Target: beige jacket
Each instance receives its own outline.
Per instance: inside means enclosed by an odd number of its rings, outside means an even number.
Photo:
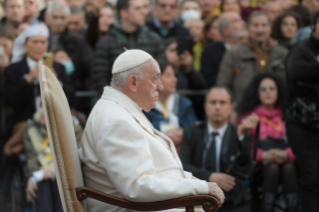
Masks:
[[[89,117],[82,139],[82,147],[80,150],[80,157],[83,164],[83,169],[86,186],[102,191],[110,195],[137,202],[150,202],[159,201],[191,195],[208,194],[208,186],[206,181],[191,179],[191,174],[183,171],[183,167],[177,154],[173,143],[168,137],[153,128],[151,124],[144,115],[141,108],[132,100],[122,93],[109,87],[106,87],[102,96],[93,109]],[[124,212],[128,210],[100,202],[88,198],[88,210],[91,212]]]

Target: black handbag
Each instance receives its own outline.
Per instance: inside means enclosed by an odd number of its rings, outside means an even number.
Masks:
[[[272,149],[279,149],[283,150],[287,148],[288,146],[288,140],[285,138],[273,138],[268,136],[267,138],[263,139],[261,139],[259,138],[260,124],[258,123],[256,130],[254,141],[255,141],[254,150],[254,159],[256,159],[257,149],[260,148],[266,151]]]

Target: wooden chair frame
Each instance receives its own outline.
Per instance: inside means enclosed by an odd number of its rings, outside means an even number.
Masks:
[[[82,201],[89,197],[103,202],[123,208],[140,211],[156,211],[185,207],[187,212],[194,212],[194,206],[202,205],[203,210],[206,212],[215,212],[219,209],[220,205],[218,201],[215,197],[207,195],[190,196],[174,199],[164,201],[145,203],[141,203],[128,201],[124,199],[119,198],[108,195],[103,192],[87,187],[80,187],[76,189],[76,193],[78,201]]]

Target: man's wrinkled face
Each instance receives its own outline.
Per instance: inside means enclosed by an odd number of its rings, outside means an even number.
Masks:
[[[148,66],[143,70],[142,69],[143,79],[139,80],[137,84],[138,99],[137,101],[139,105],[143,110],[147,112],[154,108],[156,104],[156,102],[159,98],[159,91],[163,91],[163,86],[161,80],[161,74],[160,69],[157,63],[154,59],[151,59],[151,64]]]
[[[155,7],[155,11],[154,11],[156,16],[159,20],[161,22],[169,22],[173,21],[177,11],[177,4],[176,0],[158,0],[158,1]]]
[[[240,16],[236,13],[232,12],[233,13],[230,13],[229,21],[230,23],[229,27],[230,27],[231,36],[232,40],[237,41],[242,39],[246,37],[248,34],[245,23]]]
[[[51,31],[51,33],[55,34],[59,34],[63,32],[66,28],[68,24],[68,18],[69,18],[65,9],[66,8],[55,8],[54,10],[53,8],[51,15],[48,15],[46,21],[47,19],[47,24],[49,27]]]
[[[6,4],[6,6],[4,10],[6,18],[11,22],[15,24],[22,22],[25,15],[25,8],[24,1],[22,0],[8,0]]]
[[[264,15],[257,15],[259,16],[252,17],[250,25],[248,27],[249,36],[252,41],[257,43],[259,44],[267,42],[268,38],[269,39],[271,31],[271,27],[268,18]]]
[[[233,106],[231,102],[231,98],[227,91],[225,89],[219,88],[214,88],[208,93],[205,105],[204,106],[206,113],[207,116],[210,121],[211,122],[220,124],[221,123],[227,122],[228,119],[233,110]]]

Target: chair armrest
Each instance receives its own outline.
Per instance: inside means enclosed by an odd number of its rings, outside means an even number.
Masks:
[[[103,192],[91,188],[85,187],[76,188],[77,200],[82,201],[89,197],[103,202],[123,208],[134,210],[143,211],[157,211],[170,209],[175,208],[195,206],[202,205],[204,211],[209,212],[216,212],[219,208],[219,202],[214,196],[204,195],[190,196],[179,198],[164,201],[145,203],[133,202],[123,199],[115,197],[108,195]]]

